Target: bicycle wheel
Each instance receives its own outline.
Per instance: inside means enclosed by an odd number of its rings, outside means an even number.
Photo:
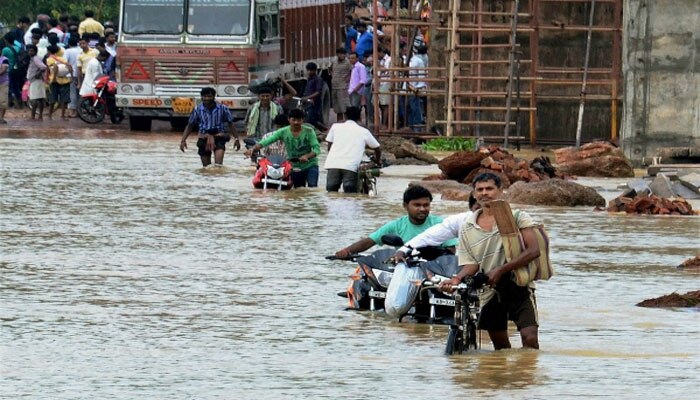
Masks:
[[[375,197],[377,194],[376,178],[370,178],[368,181],[368,185],[367,194],[371,197]]]
[[[445,350],[445,355],[461,354],[463,350],[463,342],[460,330],[454,326],[450,326],[446,345]]]
[[[469,350],[478,350],[477,329],[475,321],[469,321],[467,325],[465,334],[466,338],[466,348]]]

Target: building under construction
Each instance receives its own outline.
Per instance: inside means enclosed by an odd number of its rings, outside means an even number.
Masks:
[[[425,96],[427,105],[426,125],[410,129],[426,133],[439,131],[448,136],[468,136],[494,142],[527,142],[534,144],[575,143],[582,90],[585,94],[585,110],[583,114],[581,138],[584,142],[596,139],[617,139],[620,118],[621,68],[622,0],[440,0],[422,1],[410,9],[399,10],[400,2],[394,0],[394,8],[389,14],[396,17],[382,21],[387,37],[383,44],[391,47],[391,54],[401,54],[400,43],[413,43],[415,36],[424,37],[429,46],[428,78],[419,78],[429,84],[428,88],[414,93],[408,93],[400,86],[400,82],[412,79],[402,57],[392,57],[392,68],[382,69],[375,62],[376,90],[382,82],[390,82],[392,98],[384,133],[402,131],[401,120],[403,102],[399,98],[409,96]],[[407,46],[407,59],[415,48]],[[381,123],[375,111],[375,123]]]

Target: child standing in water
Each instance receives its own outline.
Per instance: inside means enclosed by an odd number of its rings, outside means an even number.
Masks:
[[[27,79],[30,83],[29,90],[29,99],[31,107],[31,118],[32,120],[36,119],[36,113],[38,109],[38,120],[43,120],[43,116],[44,104],[46,97],[45,79],[44,78],[47,67],[42,60],[37,54],[39,49],[34,45],[31,44],[26,46],[27,52],[30,58],[30,61],[27,73]]]

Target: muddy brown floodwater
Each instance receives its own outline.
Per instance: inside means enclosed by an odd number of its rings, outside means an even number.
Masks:
[[[345,302],[334,294],[346,287],[353,265],[323,258],[402,213],[400,196],[410,179],[435,172],[436,167],[389,167],[379,179],[379,197],[331,195],[322,190],[256,191],[250,185],[252,169],[240,153],[228,151],[223,171],[201,170],[195,151],[178,152],[179,134],[168,133],[164,124],[155,133],[135,135],[104,124],[93,128],[73,120],[61,127],[12,121],[0,131],[0,300],[0,397],[44,399],[299,399],[417,399],[450,398],[497,399],[541,398],[690,399],[700,396],[700,313],[695,309],[658,309],[635,307],[639,301],[673,292],[683,293],[698,289],[700,278],[674,268],[699,250],[700,218],[632,216],[592,212],[591,208],[526,208],[547,225],[553,245],[554,279],[538,285],[541,351],[514,350],[495,352],[484,336],[481,352],[447,358],[442,354],[447,327],[394,322],[381,315],[344,311]],[[581,179],[609,199],[619,195],[618,179]],[[432,212],[443,216],[463,210],[465,204],[435,200]],[[519,347],[518,335],[511,329],[514,344]]]

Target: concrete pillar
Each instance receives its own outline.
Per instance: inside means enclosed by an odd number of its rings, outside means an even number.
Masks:
[[[623,61],[624,103],[620,138],[622,147],[627,157],[636,162],[649,161],[659,147],[700,147],[700,0],[625,0],[623,12]]]

